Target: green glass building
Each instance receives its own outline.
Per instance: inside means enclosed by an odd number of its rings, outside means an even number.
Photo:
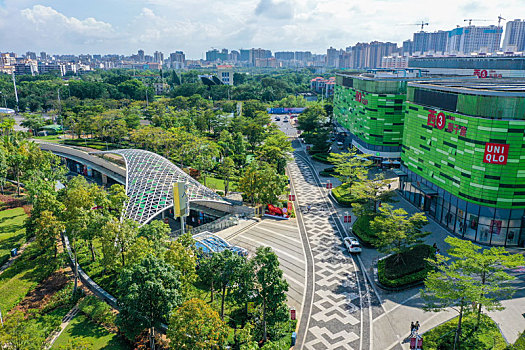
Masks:
[[[525,246],[525,82],[512,80],[462,80],[409,82],[407,86],[401,157],[403,174],[400,178],[400,192],[410,201],[451,231],[464,238],[486,244],[512,246]]]
[[[338,124],[349,132],[351,138],[350,142],[362,152],[374,156],[376,160],[393,159],[399,159],[403,135],[404,115],[404,104],[406,93],[408,77],[382,76],[374,73],[352,74],[339,73],[336,77],[336,82],[334,98],[334,116]]]

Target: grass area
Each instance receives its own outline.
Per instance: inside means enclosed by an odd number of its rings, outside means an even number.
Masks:
[[[206,186],[209,188],[225,192],[225,181],[222,179],[217,178],[209,176],[207,176],[206,179]],[[237,182],[230,180],[229,189],[229,191],[235,191],[237,187]],[[203,183],[204,182],[202,176],[199,182]]]
[[[96,259],[93,263],[87,241],[79,241],[77,244],[79,265],[98,285],[107,291],[107,292],[116,297],[116,293],[118,274],[114,273],[104,272],[104,268],[101,264],[102,254],[101,244],[95,239],[94,244],[96,255]]]
[[[65,144],[70,145],[82,147],[87,147],[103,151],[107,149],[112,149],[123,148],[123,146],[109,142],[93,139],[68,139],[63,141]]]
[[[393,255],[379,261],[378,262],[378,277],[380,282],[384,285],[390,287],[399,287],[422,281],[426,278],[427,274],[434,268],[425,259],[433,257],[435,253],[435,248],[425,244],[421,244],[412,247],[408,250],[400,254],[400,257]]]
[[[99,349],[112,350],[129,349],[129,347],[117,334],[111,333],[103,327],[91,322],[84,314],[79,314],[69,324],[53,345],[52,349],[57,349],[61,346],[64,346],[76,340],[81,340],[90,344],[89,348],[95,350]]]
[[[41,140],[52,143],[63,143],[62,134],[58,134],[56,135],[38,136],[32,138]]]
[[[60,263],[60,259],[57,259],[56,263],[45,256],[41,255],[40,249],[33,243],[28,246],[21,257],[17,259],[14,264],[4,271],[0,276],[0,305],[2,312],[7,312],[22,300],[28,292],[34,288],[43,280],[51,274],[56,268],[58,263]]]
[[[460,338],[460,345],[459,349],[464,350],[480,350],[484,349],[505,350],[507,345],[495,322],[488,316],[482,314],[481,322],[478,331],[474,332],[474,328],[476,324],[476,314],[471,313],[464,316],[462,323],[462,334]],[[424,344],[424,350],[452,349],[453,347],[455,332],[457,326],[458,318],[457,317],[423,334]]]
[[[370,226],[370,222],[374,219],[374,216],[368,215],[364,215],[359,217],[358,217],[352,228],[355,235],[360,239],[364,246],[375,247],[375,241],[377,240],[377,236]]]
[[[26,240],[24,222],[27,216],[22,208],[15,208],[1,211],[0,214],[0,266],[4,264],[9,258],[11,249],[20,247]]]

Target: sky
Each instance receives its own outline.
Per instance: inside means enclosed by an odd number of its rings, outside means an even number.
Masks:
[[[26,51],[43,52],[50,54],[119,54],[130,55],[141,49],[151,56],[156,49],[167,56],[171,52],[182,50],[188,59],[204,58],[204,53],[212,48],[222,49],[263,48],[274,51],[311,51],[315,53],[326,53],[327,47],[344,48],[358,42],[389,41],[400,44],[421,28],[415,24],[422,21],[430,23],[424,30],[449,30],[465,23],[466,18],[490,20],[472,23],[478,25],[497,24],[498,14],[508,19],[525,18],[525,0],[302,0],[0,0],[0,52],[12,51],[23,55]]]

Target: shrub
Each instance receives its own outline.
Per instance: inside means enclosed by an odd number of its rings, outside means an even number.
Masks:
[[[482,314],[481,317],[480,328],[475,333],[474,329],[477,322],[475,313],[467,313],[463,319],[462,324],[461,343],[460,350],[496,349],[503,350],[506,346],[504,339],[496,324],[489,316]],[[424,333],[424,350],[452,349],[458,320],[458,316]]]
[[[353,202],[356,202],[356,200],[353,196],[350,191],[350,185],[348,184],[343,184],[341,185],[336,187],[332,189],[332,194],[335,199],[338,203],[339,204],[344,207],[350,207]]]
[[[115,327],[115,316],[112,311],[111,307],[91,294],[79,302],[78,306],[81,311],[92,320],[97,323],[106,327]]]
[[[519,338],[518,338],[514,344],[508,346],[507,349],[508,350],[525,350],[525,332],[523,333],[521,333]]]
[[[78,293],[72,299],[73,282],[69,282],[65,287],[53,294],[42,310],[44,314],[59,307],[66,306],[70,308],[75,304],[82,295],[82,289],[77,289]]]
[[[224,192],[219,190],[217,190],[216,193],[220,196],[224,196]]]
[[[319,162],[326,164],[330,164],[332,163],[328,161],[329,154],[325,153],[317,153],[312,155],[312,159],[313,159]]]
[[[334,167],[329,167],[331,168],[326,168],[318,173],[320,174],[318,175],[326,177],[331,177],[335,174],[335,170]]]
[[[398,287],[422,281],[426,278],[427,275],[433,268],[431,264],[424,259],[426,259],[434,256],[435,252],[434,248],[425,244],[422,244],[411,247],[408,251],[401,253],[400,262],[396,261],[397,257],[393,255],[379,261],[378,264],[378,277],[380,282],[384,285],[390,287]]]
[[[360,240],[364,246],[371,247],[375,247],[375,243],[377,239],[377,236],[370,226],[370,222],[373,220],[374,216],[370,215],[365,215],[358,217],[352,228],[353,232]]]

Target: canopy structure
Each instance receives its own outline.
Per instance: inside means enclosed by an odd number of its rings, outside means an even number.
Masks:
[[[109,153],[121,155],[126,163],[126,193],[129,198],[125,210],[125,216],[138,222],[140,226],[146,224],[161,212],[173,206],[173,196],[172,185],[176,182],[185,182],[187,186],[187,196],[189,202],[215,202],[228,203],[212,190],[201,184],[167,159],[155,153],[137,149],[120,149],[111,151],[93,152],[97,154]]]

